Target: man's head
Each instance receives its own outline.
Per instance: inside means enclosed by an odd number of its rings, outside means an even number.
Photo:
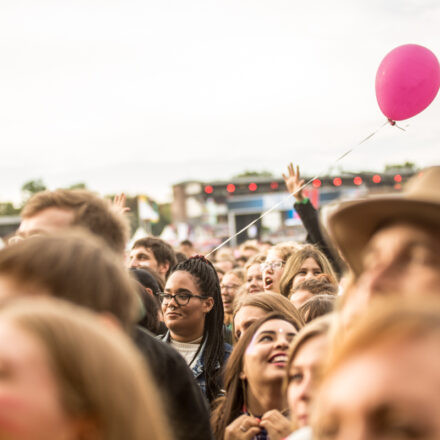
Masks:
[[[330,229],[333,237],[355,274],[355,286],[353,291],[357,295],[364,295],[366,303],[373,296],[385,293],[396,293],[403,296],[440,292],[440,167],[433,167],[426,170],[410,182],[402,196],[377,197],[345,205],[334,214],[330,220]]]
[[[171,270],[176,264],[177,262],[174,250],[167,242],[155,237],[147,237],[137,240],[134,244],[130,252],[129,266],[139,268],[148,267],[156,272],[165,281]]]
[[[84,231],[72,230],[52,233],[48,235],[34,236],[6,247],[0,251],[0,300],[7,297],[45,295],[57,297],[100,313],[108,313],[116,317],[125,328],[129,328],[139,316],[140,306],[135,283],[123,266],[118,256],[109,250],[103,240]]]
[[[121,255],[124,251],[128,236],[128,223],[122,215],[112,209],[109,202],[86,190],[62,190],[40,192],[33,196],[26,204],[21,213],[22,221],[16,235],[23,238],[40,233],[49,233],[74,226],[80,226],[99,236],[115,251]]]

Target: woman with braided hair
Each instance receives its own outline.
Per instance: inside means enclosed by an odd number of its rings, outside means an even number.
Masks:
[[[160,296],[165,323],[169,330],[162,339],[169,343],[184,357],[193,373],[196,380],[210,402],[221,394],[221,376],[222,368],[232,350],[230,346],[224,342],[223,327],[224,313],[218,276],[212,264],[202,256],[194,256],[176,265],[173,269],[166,283],[165,290]]]

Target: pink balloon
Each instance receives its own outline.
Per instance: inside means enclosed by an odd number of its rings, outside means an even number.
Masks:
[[[395,48],[385,56],[378,69],[376,76],[376,96],[380,108],[386,117],[394,121],[407,119],[421,112],[433,101],[440,87],[440,65],[435,55],[428,49],[419,45],[409,44]]]

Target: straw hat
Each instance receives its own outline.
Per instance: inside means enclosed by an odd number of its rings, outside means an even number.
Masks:
[[[440,166],[435,166],[424,170],[408,182],[402,195],[378,196],[354,202],[344,203],[329,219],[329,229],[331,237],[354,272],[358,276],[362,271],[362,254],[372,235],[383,226],[395,222],[408,222],[434,226],[440,230]]]

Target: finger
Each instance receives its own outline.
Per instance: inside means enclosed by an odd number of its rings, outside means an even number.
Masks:
[[[300,186],[303,186],[305,182],[304,178],[303,180],[302,178],[299,183]]]
[[[293,164],[292,161],[289,166],[289,173],[292,177],[294,175],[294,171]]]
[[[283,172],[282,176],[285,182],[286,181],[288,180],[288,178]]]
[[[259,427],[254,427],[250,429],[246,432],[246,433],[245,437],[242,437],[246,440],[250,440],[262,431],[261,430]]]
[[[299,178],[300,174],[299,165],[297,165],[296,169],[296,173]]]

